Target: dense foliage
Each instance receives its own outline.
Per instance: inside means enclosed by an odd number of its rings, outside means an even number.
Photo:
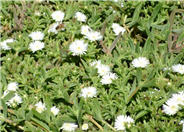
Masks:
[[[179,64],[184,64],[184,39],[184,7],[184,3],[180,2],[156,2],[120,1],[116,2],[108,1],[54,1],[48,1],[38,2],[18,1],[20,2],[7,1],[1,2],[1,42],[12,37],[15,41],[9,44],[11,49],[7,50],[1,49],[1,82],[0,95],[1,99],[0,104],[0,131],[30,131],[34,132],[41,131],[49,131],[58,132],[65,122],[70,122],[78,125],[76,131],[82,131],[82,127],[83,123],[88,123],[89,127],[88,131],[114,131],[115,119],[120,115],[126,115],[131,117],[135,122],[125,130],[133,132],[144,131],[152,132],[156,131],[163,132],[177,132],[182,130],[182,125],[178,123],[184,118],[184,105],[176,114],[170,115],[163,112],[163,105],[173,94],[184,91],[184,74],[177,73],[169,69],[174,65]],[[96,60],[101,60],[101,63],[109,66],[111,71],[116,74],[117,78],[113,80],[111,84],[104,85],[101,82],[102,77],[98,75],[98,69],[90,64]],[[33,41],[29,36],[32,32],[39,31],[45,34],[42,41],[46,45],[43,49],[33,52],[30,49],[29,45]],[[89,44],[87,50],[84,54],[78,55],[73,55],[69,49],[70,44],[79,38]],[[95,31],[101,32],[103,39],[95,41],[90,41],[81,34],[81,25],[87,25]],[[52,18],[51,13],[59,10],[65,13],[62,23],[57,27],[58,33],[47,32],[51,25],[55,22]],[[7,101],[15,96],[15,91],[11,91],[3,96],[10,82],[17,82],[18,86],[16,92],[22,99],[21,104],[8,105]],[[150,64],[143,68],[137,68],[132,65],[132,61],[139,57],[146,57]],[[81,96],[81,90],[86,87],[96,87],[96,96],[90,98],[85,98]],[[112,28],[112,23],[117,23],[127,30],[122,34],[115,35]],[[87,16],[86,22],[77,21],[75,17],[75,12],[81,12]],[[35,105],[40,101],[43,102],[46,108],[43,112],[38,112]],[[55,105],[60,111],[56,116],[49,109]],[[174,10],[177,13],[171,16]]]

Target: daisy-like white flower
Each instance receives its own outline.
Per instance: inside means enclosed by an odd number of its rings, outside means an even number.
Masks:
[[[101,76],[103,76],[109,73],[110,73],[110,67],[107,65],[102,64],[98,66],[98,74]]]
[[[150,64],[149,60],[145,57],[139,57],[135,59],[132,61],[133,66],[137,68],[139,67],[143,68],[147,66],[149,64]]]
[[[95,87],[86,87],[81,90],[81,95],[79,95],[85,98],[91,98],[96,97],[97,91]]]
[[[102,78],[100,82],[105,85],[107,84],[111,84],[113,82],[111,81],[117,79],[117,75],[114,73],[110,73],[112,72],[108,73],[107,74],[102,76]]]
[[[12,82],[8,84],[7,89],[7,90],[12,91],[16,91],[18,88],[18,83],[16,82]]]
[[[42,40],[43,40],[44,36],[44,33],[43,33],[39,31],[35,31],[37,32],[33,32],[29,34],[29,37],[33,38],[31,39],[35,41]]]
[[[177,104],[180,105],[184,105],[184,93],[180,92],[182,93],[174,94],[173,94],[171,99]]]
[[[33,41],[35,42],[31,42],[29,46],[29,48],[33,53],[39,50],[42,50],[44,48],[45,44],[43,42],[39,41]]]
[[[85,130],[83,131],[88,130],[89,127],[87,123],[84,123],[82,126],[82,130]]]
[[[51,111],[54,115],[55,116],[58,114],[59,110],[59,109],[55,107],[57,106],[53,106],[51,109]]]
[[[85,35],[89,34],[92,30],[89,26],[85,25],[81,26],[81,34]]]
[[[180,64],[176,64],[178,65],[173,65],[172,68],[173,72],[178,72],[176,73],[184,74],[184,65]]]
[[[80,12],[76,12],[75,14],[75,18],[79,21],[84,22],[86,22],[87,17],[82,13]]]
[[[103,37],[100,32],[95,31],[91,31],[89,32],[87,33],[89,34],[86,34],[85,38],[89,39],[91,41],[102,40]]]
[[[75,131],[75,129],[79,126],[77,124],[73,123],[64,123],[60,129],[62,129],[66,131]]]
[[[22,103],[22,98],[16,93],[14,94],[16,95],[7,102],[6,103],[7,105],[15,107],[17,105],[21,103]]]
[[[178,112],[180,108],[176,102],[174,101],[176,100],[170,99],[166,102],[166,105],[163,105],[163,112],[169,115],[173,115],[177,113]]]
[[[4,40],[3,42],[0,42],[0,49],[6,50],[10,50],[12,48],[8,46],[7,43],[11,43],[15,41],[14,39],[6,39],[8,40]]]
[[[121,115],[117,117],[115,121],[115,129],[118,130],[126,130],[126,126],[130,127],[133,122],[134,124],[134,120],[129,116],[123,115]]]
[[[40,101],[36,104],[35,103],[36,111],[40,113],[41,113],[46,110],[45,104]]]
[[[101,60],[96,60],[92,62],[91,61],[90,66],[95,66],[95,68],[96,68],[100,67],[101,63]]]
[[[50,26],[48,32],[48,33],[52,32],[56,34],[58,33],[57,29],[56,28],[58,27],[59,23],[57,22],[55,23],[54,23],[51,25]]]
[[[64,18],[65,14],[63,12],[59,11],[54,11],[51,15],[54,20],[58,22],[62,22]]]
[[[122,34],[123,35],[125,31],[125,28],[121,27],[119,24],[115,23],[113,23],[112,26],[114,32],[116,36],[121,32]]]
[[[86,53],[88,46],[88,44],[83,42],[85,41],[83,40],[76,40],[70,44],[69,49],[72,53],[73,56],[80,55],[82,55]]]

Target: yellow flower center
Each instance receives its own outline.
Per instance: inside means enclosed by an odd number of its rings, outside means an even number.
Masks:
[[[89,95],[93,94],[91,92],[87,92],[88,96]]]
[[[174,110],[176,109],[176,106],[172,105],[174,106],[171,106],[171,109]]]
[[[77,47],[77,50],[80,51],[81,49],[81,47]]]

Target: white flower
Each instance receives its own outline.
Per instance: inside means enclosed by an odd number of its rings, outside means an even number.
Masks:
[[[168,71],[172,69],[170,67],[166,67],[162,69],[164,70],[162,71]]]
[[[121,31],[122,35],[123,35],[125,31],[125,28],[121,27],[119,24],[115,23],[113,23],[112,26],[113,30],[115,33],[115,35],[118,35]]]
[[[15,41],[15,40],[11,38],[12,39],[8,39],[3,42],[7,43],[11,43]]]
[[[18,83],[16,82],[12,82],[8,84],[7,89],[7,90],[12,91],[16,91],[18,88]]]
[[[75,131],[75,129],[79,126],[74,123],[64,123],[60,129],[62,129],[66,131]]]
[[[95,68],[96,68],[100,67],[101,63],[101,60],[96,60],[92,62],[91,61],[90,66],[95,66]]]
[[[8,90],[5,90],[2,97],[0,98],[4,98],[9,92]]]
[[[29,34],[29,38],[30,36],[32,39],[32,40],[36,41],[39,40],[43,40],[44,36],[44,33],[43,33],[39,31],[35,31],[37,32],[33,32]]]
[[[102,78],[100,82],[103,84],[111,84],[113,82],[111,81],[117,79],[117,75],[114,73],[107,73],[107,74],[102,76]]]
[[[178,65],[173,65],[172,68],[173,72],[178,72],[176,73],[184,74],[184,65],[180,64],[176,64]]]
[[[80,12],[76,12],[75,14],[75,18],[79,21],[84,22],[86,22],[87,17],[82,13]]]
[[[50,26],[48,31],[49,32],[47,33],[52,32],[56,34],[58,33],[58,32],[56,28],[58,27],[59,23],[57,22],[55,23],[54,23],[51,25]]]
[[[33,41],[35,42],[31,42],[29,46],[29,48],[33,53],[39,50],[42,50],[44,47],[44,43],[40,41]]]
[[[14,94],[16,95],[7,102],[5,103],[10,106],[15,106],[21,103],[22,103],[22,98],[16,93]]]
[[[41,113],[46,110],[45,104],[40,101],[36,104],[35,103],[36,109],[36,111],[40,113]]]
[[[177,104],[180,105],[184,105],[184,94],[183,93],[179,93],[177,94],[173,94],[171,99]]]
[[[91,31],[87,33],[85,37],[86,38],[90,40],[91,41],[102,40],[103,37],[102,36],[100,33],[100,32],[95,31]]]
[[[145,57],[139,57],[137,58],[132,61],[133,66],[138,68],[139,67],[143,68],[147,66],[149,64],[150,64],[149,60]]]
[[[107,75],[105,74],[110,73],[110,67],[107,65],[102,64],[98,66],[98,73],[100,76]]]
[[[115,129],[120,130],[126,130],[126,124],[129,128],[133,122],[134,124],[134,120],[130,117],[125,115],[121,115],[117,117],[115,121]]]
[[[90,34],[88,33],[92,31],[92,30],[89,26],[85,25],[81,26],[81,34],[85,35]]]
[[[58,114],[59,110],[60,109],[56,108],[56,106],[54,106],[51,108],[51,112],[56,116]]]
[[[122,9],[124,6],[124,4],[122,2],[121,5]]]
[[[181,120],[179,124],[183,126],[182,131],[183,132],[184,132],[184,120]]]
[[[58,22],[62,22],[64,18],[64,14],[65,15],[63,12],[59,11],[54,11],[51,15],[54,20]]]
[[[89,128],[87,123],[84,123],[82,126],[82,130],[88,130],[88,128]]]
[[[179,124],[184,124],[184,120],[181,120]]]
[[[14,39],[6,39],[8,40],[4,40],[3,42],[0,42],[0,49],[6,50],[10,50],[11,49],[7,44],[7,43],[11,43],[14,42]]]
[[[173,115],[177,113],[180,108],[176,102],[172,99],[169,99],[166,103],[166,105],[163,105],[163,112],[169,115]]]
[[[39,3],[40,3],[46,0],[34,0]]]
[[[41,13],[39,11],[35,11],[34,15],[35,14],[37,16],[41,16]]]
[[[8,43],[2,42],[0,42],[0,49],[6,50],[10,50],[11,48],[6,44]]]
[[[86,87],[81,90],[81,95],[79,95],[85,98],[90,97],[90,98],[95,97],[96,97],[97,91],[95,87]]]
[[[73,56],[80,55],[82,55],[86,53],[88,45],[87,43],[84,43],[84,40],[76,40],[70,44],[69,49],[72,53]]]

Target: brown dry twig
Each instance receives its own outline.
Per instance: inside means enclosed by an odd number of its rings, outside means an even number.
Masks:
[[[172,29],[174,22],[174,17],[177,12],[180,13],[184,12],[184,10],[182,9],[176,9],[174,10],[173,10],[170,16],[169,21],[170,25],[169,29],[170,33],[168,39],[168,48],[169,52],[172,52],[170,53],[175,52],[180,52],[181,50],[184,46],[181,46],[177,48],[175,46],[173,49],[173,45],[172,36],[173,36]]]
[[[115,47],[119,39],[121,38],[122,33],[121,31],[113,42],[108,51],[109,53],[110,55],[112,51]]]
[[[106,46],[104,45],[105,39],[104,41],[102,40],[101,39],[100,44],[103,49],[103,52],[109,54],[107,53],[108,51],[108,50]],[[106,21],[105,21],[101,30],[101,35],[104,36],[106,27],[107,25]]]
[[[104,131],[101,125],[100,125],[95,121],[91,115],[86,115],[87,118],[94,124],[102,131]]]

